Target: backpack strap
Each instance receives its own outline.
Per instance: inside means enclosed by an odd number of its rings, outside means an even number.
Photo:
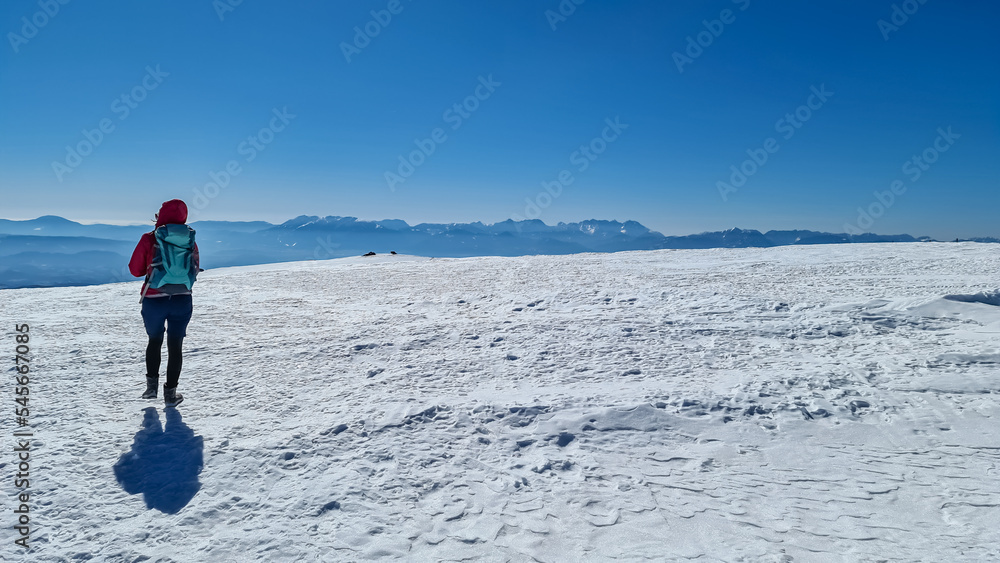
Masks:
[[[149,289],[152,270],[152,268],[156,259],[156,255],[158,247],[155,233],[155,229],[149,233],[152,239],[152,254],[149,265],[147,265],[147,270],[140,298],[140,304],[142,303]]]

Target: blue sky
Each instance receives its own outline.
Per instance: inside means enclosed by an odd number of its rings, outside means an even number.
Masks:
[[[8,0],[0,5],[0,191],[0,217],[22,219],[51,213],[80,221],[145,222],[163,200],[179,197],[190,203],[193,219],[282,221],[301,214],[405,219],[409,222],[494,222],[526,216],[552,223],[593,218],[636,220],[667,235],[731,228],[857,230],[937,236],[1000,236],[1000,117],[999,39],[993,28],[1000,10],[996,3],[939,0],[812,2],[745,0],[679,1],[517,0],[485,2],[390,0],[338,2],[199,0],[92,3],[79,0]]]

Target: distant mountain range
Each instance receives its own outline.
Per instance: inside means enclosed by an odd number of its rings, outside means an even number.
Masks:
[[[208,268],[353,256],[372,251],[442,257],[507,256],[636,250],[768,247],[786,245],[930,241],[928,237],[865,234],[856,236],[803,230],[763,232],[737,229],[684,236],[665,236],[634,221],[595,220],[547,225],[540,220],[506,221],[488,225],[480,222],[443,224],[424,223],[412,226],[401,220],[361,221],[353,217],[300,216],[278,225],[265,222],[194,221],[203,267]],[[134,280],[125,266],[140,235],[153,226],[85,225],[52,215],[25,221],[0,220],[0,289],[94,284]],[[1000,242],[996,239],[974,239],[978,242]]]

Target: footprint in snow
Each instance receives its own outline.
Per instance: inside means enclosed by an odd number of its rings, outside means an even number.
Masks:
[[[320,435],[327,435],[331,434],[336,435],[348,429],[348,424],[341,424],[331,428],[320,432]]]
[[[338,501],[331,501],[322,506],[318,512],[317,516],[324,514],[326,512],[333,510],[338,510],[342,507]]]
[[[570,443],[576,438],[574,434],[566,432],[561,432],[558,437],[557,444],[560,447],[564,447]]]

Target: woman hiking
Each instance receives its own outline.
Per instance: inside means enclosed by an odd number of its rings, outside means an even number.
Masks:
[[[166,379],[163,389],[165,406],[172,407],[181,403],[184,397],[176,392],[182,364],[182,344],[193,310],[191,290],[199,269],[199,252],[194,240],[195,231],[185,224],[188,212],[186,204],[177,198],[163,203],[155,218],[155,231],[143,234],[131,257],[129,268],[133,276],[146,278],[142,288],[141,313],[149,341],[145,352],[147,388],[141,397],[145,399],[157,397],[162,344],[166,333],[168,356]]]

